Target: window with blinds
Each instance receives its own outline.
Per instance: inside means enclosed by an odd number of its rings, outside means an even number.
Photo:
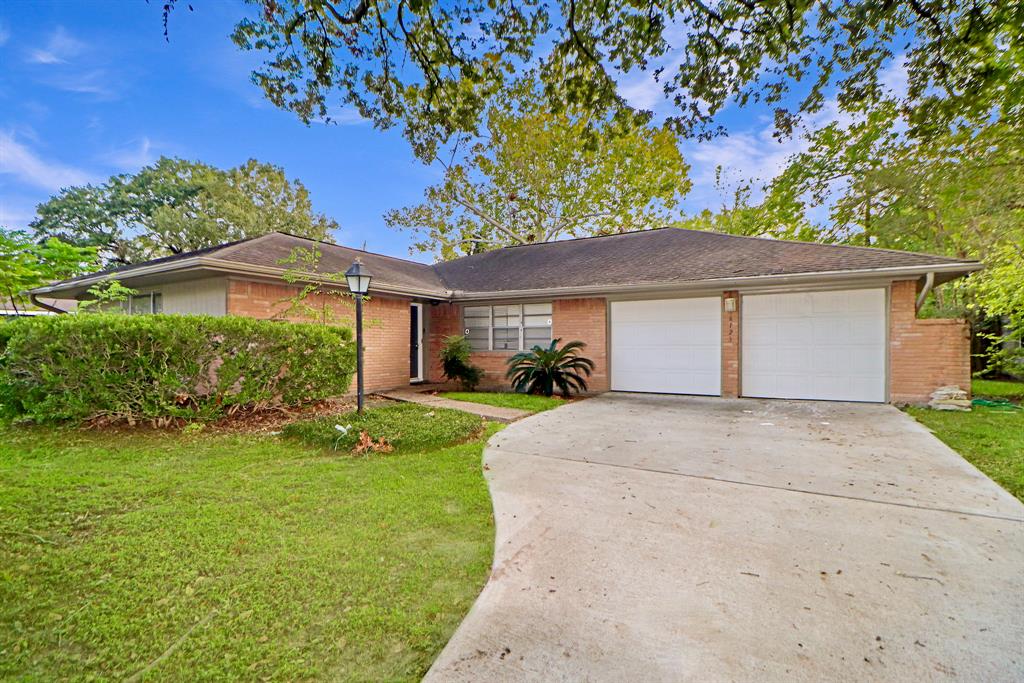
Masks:
[[[464,333],[472,349],[477,351],[500,350],[522,350],[531,348],[536,345],[546,346],[551,342],[552,319],[552,303],[532,303],[488,306],[467,306],[463,308]]]

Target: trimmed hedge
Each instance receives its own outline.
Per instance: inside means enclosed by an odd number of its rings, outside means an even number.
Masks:
[[[0,411],[39,422],[100,418],[163,421],[169,418],[214,418],[242,408],[293,405],[347,393],[355,367],[355,347],[350,329],[301,323],[272,322],[238,317],[155,315],[91,314],[42,316],[10,323],[2,333],[7,345],[0,344]]]

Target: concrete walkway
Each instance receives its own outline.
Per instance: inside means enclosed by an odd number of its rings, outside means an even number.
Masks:
[[[449,399],[427,393],[422,393],[412,390],[394,390],[378,394],[389,399],[463,411],[481,416],[486,419],[503,423],[510,423],[533,414],[531,412],[517,409]]]
[[[483,457],[497,517],[496,555],[491,578],[469,614],[426,676],[428,681],[776,681],[1019,681],[1024,677],[1024,506],[964,461],[915,421],[888,405],[710,399],[610,394],[543,413],[512,425],[493,437]]]

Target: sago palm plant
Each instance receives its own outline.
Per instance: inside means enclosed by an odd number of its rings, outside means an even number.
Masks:
[[[575,391],[580,392],[587,390],[586,377],[590,376],[594,368],[594,363],[589,359],[580,355],[580,351],[587,345],[580,341],[572,341],[559,348],[560,339],[555,338],[548,347],[534,346],[531,350],[518,353],[507,360],[508,370],[506,374],[516,392],[552,396],[556,387],[566,399]]]

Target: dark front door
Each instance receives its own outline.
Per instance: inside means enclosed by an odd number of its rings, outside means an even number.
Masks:
[[[419,305],[413,304],[410,311],[410,332],[411,336],[410,349],[410,378],[414,380],[421,378],[420,367],[420,363],[421,325],[420,316],[421,308]]]

